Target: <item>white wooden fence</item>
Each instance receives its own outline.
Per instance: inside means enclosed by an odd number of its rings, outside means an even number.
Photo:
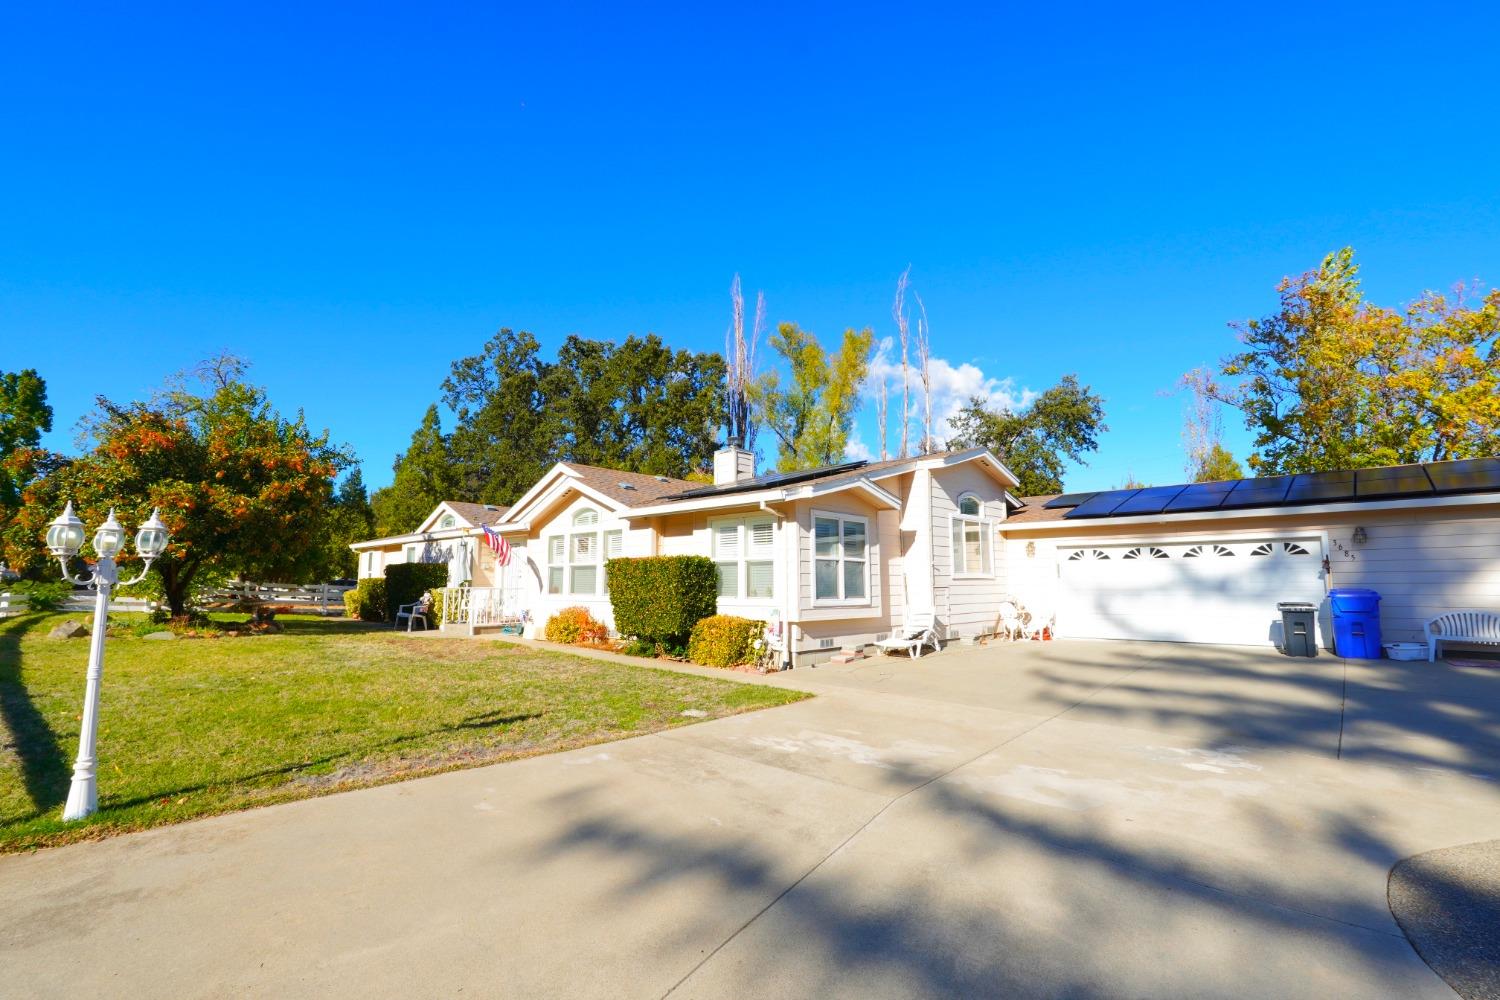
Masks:
[[[123,597],[112,597],[108,609],[110,613],[149,613],[157,607],[156,603],[139,598]],[[0,618],[18,614],[26,610],[29,605],[28,596],[23,593],[6,593],[0,593]],[[94,612],[95,595],[85,592],[76,592],[61,602],[60,611]]]
[[[344,610],[343,594],[355,588],[345,585],[315,584],[256,583],[244,581],[234,581],[198,596],[198,601],[209,605],[236,604],[274,604],[316,609],[320,615],[342,614]]]

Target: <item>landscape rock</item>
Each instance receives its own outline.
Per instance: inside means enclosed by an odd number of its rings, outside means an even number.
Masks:
[[[170,631],[159,631],[145,634],[142,638],[149,640],[175,640],[178,636]]]
[[[49,633],[49,638],[64,640],[88,635],[88,629],[78,621],[69,619],[54,627]]]
[[[695,709],[688,709],[681,712],[680,715],[692,718],[704,718],[708,717],[709,713],[703,710]]]

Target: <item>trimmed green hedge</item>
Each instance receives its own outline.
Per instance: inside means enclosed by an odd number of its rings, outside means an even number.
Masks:
[[[655,556],[608,559],[606,569],[616,632],[623,636],[632,636],[670,647],[682,647],[699,621],[714,615],[717,609],[717,570],[712,560],[702,556]]]
[[[417,602],[425,592],[445,588],[448,578],[447,564],[419,563],[404,563],[388,566],[385,570],[386,612],[388,620],[393,620],[397,610],[400,606]]]
[[[713,667],[731,667],[756,661],[758,651],[752,644],[763,635],[766,622],[729,615],[716,615],[701,620],[693,627],[688,646],[688,659],[695,664]]]
[[[345,592],[344,597],[346,613],[348,617],[368,622],[387,621],[387,591],[386,580],[379,578],[366,578],[359,580],[355,589]]]

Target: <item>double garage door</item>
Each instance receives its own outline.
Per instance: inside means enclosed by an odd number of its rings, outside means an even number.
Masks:
[[[1279,601],[1305,601],[1320,606],[1324,597],[1321,539],[1301,536],[1272,539],[1073,545],[1058,547],[1060,598],[1058,612],[1058,634],[1070,638],[1131,639],[1269,646],[1280,636]]]

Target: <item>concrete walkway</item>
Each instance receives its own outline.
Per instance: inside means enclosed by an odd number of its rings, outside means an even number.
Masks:
[[[1492,836],[1500,820],[1500,672],[1414,664],[1358,666],[1330,657],[1295,662],[1266,651],[1140,644],[1050,643],[953,650],[912,663],[896,658],[750,679],[816,691],[814,700],[623,742],[227,816],[107,841],[0,859],[0,994],[8,996],[775,997],[1052,996],[1056,997],[1453,997],[1407,942],[1386,906],[1386,873],[1402,857]]]

